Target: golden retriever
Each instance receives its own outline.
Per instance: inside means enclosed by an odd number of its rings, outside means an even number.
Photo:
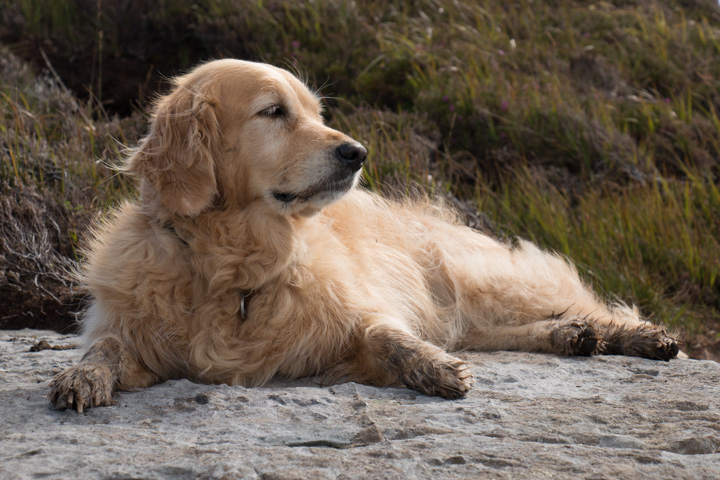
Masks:
[[[678,354],[678,344],[664,329],[640,319],[635,309],[600,302],[566,261],[527,242],[509,246],[461,225],[447,209],[424,202],[393,203],[356,187],[367,151],[360,143],[323,124],[321,100],[290,72],[264,64],[229,59],[207,62],[175,80],[172,92],[158,100],[147,135],[127,159],[126,170],[139,178],[140,200],[126,203],[94,233],[81,276],[93,298],[81,322],[88,349],[81,362],[54,377],[49,398],[56,408],[84,408],[111,404],[114,390],[146,387],[171,378],[188,378],[194,381],[257,386],[275,377],[320,376],[381,386],[397,385],[448,398],[463,397],[473,384],[467,364],[447,352],[465,349],[544,352],[568,355],[621,354],[668,360]]]

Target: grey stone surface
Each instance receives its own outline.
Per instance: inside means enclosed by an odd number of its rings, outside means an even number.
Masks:
[[[310,380],[275,382],[264,389],[195,384],[185,380],[172,380],[145,390],[117,393],[115,406],[91,409],[84,413],[52,411],[45,398],[51,376],[79,359],[78,349],[29,351],[32,345],[43,339],[56,346],[70,345],[78,339],[45,331],[0,331],[0,479],[50,478],[247,479],[392,479],[437,478],[508,479],[538,478],[601,479],[720,479],[720,364],[711,361],[675,360],[667,363],[626,357],[566,358],[548,355],[512,353],[468,353],[460,355],[474,365],[475,386],[466,399],[451,402],[396,388],[377,388],[350,383],[323,387]]]

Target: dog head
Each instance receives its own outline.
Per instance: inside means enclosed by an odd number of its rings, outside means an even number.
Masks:
[[[141,191],[146,202],[156,201],[165,209],[175,214],[193,216],[218,203],[227,208],[242,207],[258,201],[282,214],[311,215],[338,199],[356,184],[367,153],[364,147],[346,135],[325,125],[321,115],[320,99],[290,72],[264,64],[227,59],[209,62],[174,80],[174,90],[157,101],[149,132],[128,160],[127,170],[141,177]]]

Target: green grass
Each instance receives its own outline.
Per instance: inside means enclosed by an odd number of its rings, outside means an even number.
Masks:
[[[521,170],[498,191],[485,191],[479,197],[479,208],[498,221],[507,234],[519,234],[560,252],[573,259],[581,271],[601,292],[638,303],[646,315],[669,325],[683,327],[692,334],[703,330],[703,321],[708,318],[717,318],[720,260],[720,194],[716,184],[701,178],[692,178],[682,182],[659,181],[645,188],[634,188],[611,192],[606,189],[591,188],[574,202],[544,179],[528,170]]]
[[[2,151],[1,181],[9,190],[31,185],[46,192],[57,203],[91,211],[132,193],[129,183],[98,164],[115,161],[122,155],[114,139],[130,145],[139,136],[138,117],[110,120],[105,112],[137,99],[137,91],[147,87],[155,69],[168,76],[202,59],[229,56],[261,60],[300,71],[327,97],[329,123],[367,144],[370,154],[365,176],[370,189],[398,194],[419,187],[436,195],[450,194],[474,205],[489,218],[499,236],[529,238],[578,262],[582,274],[602,292],[639,305],[645,315],[695,334],[720,320],[720,193],[720,8],[711,0],[585,2],[562,0],[509,3],[470,0],[269,2],[220,0],[161,2],[138,12],[116,0],[55,2],[39,0],[0,0],[0,10],[7,11],[0,37],[31,61],[36,45],[46,45],[54,66],[81,95],[83,80],[93,95],[71,107],[64,92],[38,89],[32,76],[5,77],[0,88]],[[127,68],[122,83],[131,85],[134,97],[113,97],[113,76],[125,66],[142,65],[137,75]],[[85,78],[65,72],[62,67],[87,69]],[[94,59],[78,66],[78,58]]]

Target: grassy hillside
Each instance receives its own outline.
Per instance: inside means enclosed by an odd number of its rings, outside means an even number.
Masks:
[[[58,225],[43,251],[57,252],[58,263],[70,257],[93,211],[132,191],[126,180],[112,176],[101,164],[121,157],[115,140],[131,144],[142,131],[142,115],[136,111],[156,89],[164,89],[164,76],[174,75],[202,59],[230,56],[263,61],[302,71],[327,98],[329,123],[365,142],[371,153],[365,176],[369,187],[397,194],[417,186],[450,199],[466,213],[470,223],[501,237],[523,236],[575,259],[584,277],[599,290],[637,304],[650,319],[684,329],[696,354],[718,349],[720,293],[720,10],[714,0],[584,2],[567,0],[543,0],[506,4],[470,0],[265,2],[223,0],[159,2],[153,6],[116,0],[90,1],[0,0],[0,41],[40,72],[49,65],[80,100],[73,100],[51,76],[36,78],[4,52],[0,74],[2,186],[8,218],[29,191]],[[13,261],[4,260],[0,294],[24,282],[34,283],[31,273],[17,274]]]

